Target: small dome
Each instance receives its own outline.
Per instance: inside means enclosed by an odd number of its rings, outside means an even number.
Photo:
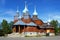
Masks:
[[[16,12],[19,12],[18,8]]]
[[[37,11],[36,10],[36,6],[34,9],[33,15],[38,15]]]
[[[23,13],[29,12],[28,11],[28,10],[25,6],[25,10],[24,8]]]
[[[18,13],[19,11],[18,5],[17,8],[16,12]]]
[[[37,15],[37,13],[38,12],[34,11],[33,15]]]

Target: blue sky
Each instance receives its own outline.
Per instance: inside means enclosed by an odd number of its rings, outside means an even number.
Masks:
[[[52,20],[54,19],[59,21],[60,23],[60,0],[4,0],[0,0],[0,21],[1,23],[3,19],[5,19],[9,22],[14,20],[14,16],[16,13],[17,6],[19,6],[20,15],[24,14],[22,12],[24,8],[25,4],[24,6],[25,1],[27,1],[27,3],[28,9],[30,14],[32,15],[34,10],[34,7],[35,5],[38,13],[38,16],[42,21],[47,22],[49,19],[49,17],[51,21]]]

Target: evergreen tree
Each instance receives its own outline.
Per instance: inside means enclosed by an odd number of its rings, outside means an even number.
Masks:
[[[9,28],[10,26],[11,30],[14,23],[12,20],[9,24]]]
[[[60,35],[60,26],[58,30],[59,32]]]
[[[2,29],[0,29],[0,36],[4,36],[4,33]]]
[[[7,21],[5,20],[3,20],[2,23],[2,27],[5,34],[9,34],[11,31],[11,30]]]
[[[55,31],[56,36],[58,32],[58,21],[57,20],[53,20],[49,23],[54,27]]]

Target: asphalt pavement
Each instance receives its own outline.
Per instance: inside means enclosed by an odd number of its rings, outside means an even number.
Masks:
[[[60,36],[56,36],[52,37],[12,37],[14,38],[8,37],[0,37],[0,40],[60,40]]]

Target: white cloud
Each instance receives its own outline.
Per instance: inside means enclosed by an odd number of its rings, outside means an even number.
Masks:
[[[9,22],[15,20],[13,18],[9,17],[0,17],[1,21],[0,19],[0,22],[2,22],[4,18],[6,20]]]
[[[1,12],[0,11],[0,16],[8,16],[8,15],[12,17],[13,16],[17,13],[13,10],[6,10]]]
[[[17,12],[12,10],[8,10],[3,13],[8,14],[10,14],[8,15],[14,16],[16,13]]]
[[[53,16],[54,19],[58,19],[56,18],[60,19],[60,16],[58,15]]]
[[[59,24],[60,22],[60,15],[52,13],[53,14],[48,14],[51,15],[47,17],[50,17],[51,20],[54,20],[52,19],[57,20],[58,20]]]
[[[6,11],[1,11],[0,14],[0,21],[2,22],[3,19],[5,19],[9,22],[14,20],[14,16],[16,13],[16,11],[12,10],[4,10]]]

